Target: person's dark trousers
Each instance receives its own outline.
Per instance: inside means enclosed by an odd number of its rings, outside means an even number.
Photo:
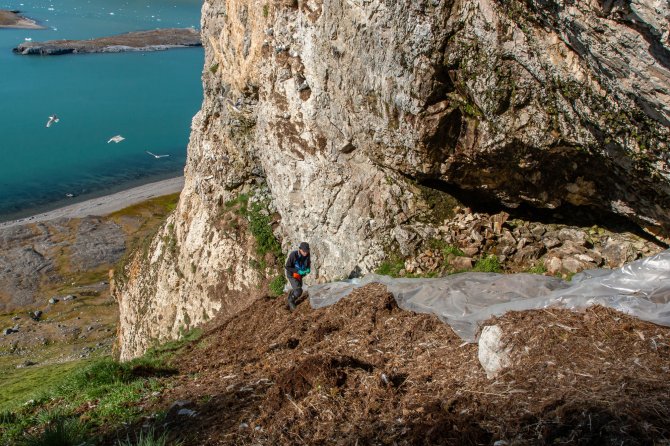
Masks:
[[[302,280],[297,279],[292,276],[289,276],[288,279],[291,286],[292,290],[289,294],[288,299],[290,305],[291,301],[294,305],[297,303],[297,299],[302,295]]]

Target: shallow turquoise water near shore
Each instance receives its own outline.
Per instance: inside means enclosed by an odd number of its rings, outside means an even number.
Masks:
[[[159,52],[31,57],[14,55],[10,50],[28,37],[34,41],[69,38],[79,39],[105,36],[129,31],[167,27],[198,27],[201,2],[192,0],[144,1],[75,0],[43,1],[0,1],[0,9],[17,9],[48,28],[44,30],[0,30],[0,222],[71,203],[65,194],[74,194],[81,199],[180,174],[184,166],[191,120],[202,102],[201,77],[203,49],[177,49]],[[45,125],[51,113],[58,115],[60,121],[49,128]],[[118,133],[127,139],[118,144],[106,142]],[[152,158],[146,151],[171,156],[159,159]]]

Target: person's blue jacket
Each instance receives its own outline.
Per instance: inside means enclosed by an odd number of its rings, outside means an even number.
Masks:
[[[299,275],[304,276],[311,272],[310,267],[311,265],[309,253],[306,257],[301,255],[297,249],[289,254],[285,265],[286,273],[287,277],[292,277],[294,273],[298,273]]]

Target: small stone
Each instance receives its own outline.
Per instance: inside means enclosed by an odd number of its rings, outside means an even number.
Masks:
[[[561,241],[557,238],[550,237],[546,237],[542,239],[542,242],[546,248],[547,249],[551,249],[560,245],[561,245]]]
[[[53,297],[49,299],[48,303],[53,305],[54,304],[58,302],[59,300],[57,298]]]
[[[14,331],[12,328],[7,328],[3,330],[3,334],[5,335],[9,335],[15,332]]]
[[[182,416],[195,417],[197,413],[194,410],[183,408],[177,412],[177,416],[178,415]]]
[[[63,298],[63,301],[70,301],[76,299],[76,296],[72,295],[68,295]]]
[[[553,275],[561,271],[562,267],[562,262],[560,258],[556,257],[550,257],[545,259],[544,264],[544,265],[546,269],[549,274]]]

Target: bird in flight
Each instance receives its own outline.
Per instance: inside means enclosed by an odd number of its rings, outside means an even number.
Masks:
[[[165,157],[169,157],[170,156],[169,154],[161,155],[157,155],[151,152],[147,151],[146,152],[146,153],[152,156],[157,159]]]
[[[126,139],[124,137],[120,135],[116,135],[108,140],[107,142],[108,144],[112,142],[117,143],[121,142],[122,141]]]
[[[59,121],[59,119],[56,114],[49,116],[49,119],[46,125],[47,128],[51,126],[54,123],[58,123]]]

